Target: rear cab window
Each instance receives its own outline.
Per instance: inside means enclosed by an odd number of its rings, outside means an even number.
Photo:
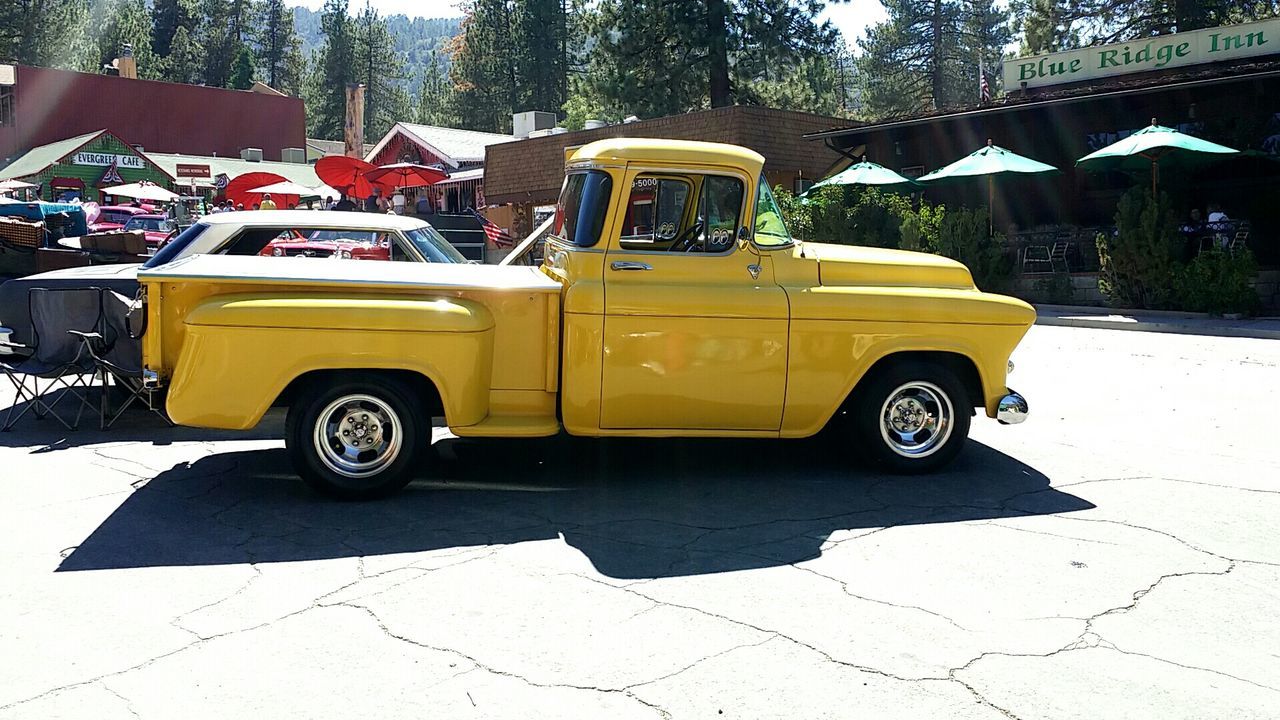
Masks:
[[[582,172],[572,172],[566,177],[556,210],[555,221],[550,234],[578,247],[587,248],[597,245],[601,237],[612,191],[612,179],[608,173],[600,170],[590,170]]]

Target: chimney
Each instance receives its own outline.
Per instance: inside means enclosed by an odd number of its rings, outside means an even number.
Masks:
[[[346,110],[344,126],[344,154],[349,157],[363,158],[365,89],[364,84],[346,84]]]
[[[120,56],[117,60],[117,68],[119,76],[126,78],[137,79],[137,68],[132,46],[128,43],[124,43],[121,48]]]

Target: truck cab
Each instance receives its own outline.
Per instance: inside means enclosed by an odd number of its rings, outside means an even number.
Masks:
[[[440,417],[459,436],[543,436],[562,431],[587,436],[802,438],[833,424],[862,453],[893,472],[924,472],[942,466],[961,450],[976,411],[1009,424],[1023,420],[1027,402],[1005,386],[1009,356],[1034,320],[1034,311],[1020,300],[979,292],[965,266],[937,255],[800,242],[792,238],[764,177],[764,158],[746,148],[701,142],[615,138],[585,145],[569,155],[562,192],[540,266],[352,267],[341,277],[326,274],[332,264],[292,263],[287,275],[263,275],[253,259],[200,258],[142,272],[155,336],[144,342],[145,359],[155,382],[169,385],[169,414],[179,423],[216,427],[252,428],[271,404],[288,404],[287,445],[301,476],[318,489],[340,497],[370,497],[398,489],[419,469],[432,417]]]

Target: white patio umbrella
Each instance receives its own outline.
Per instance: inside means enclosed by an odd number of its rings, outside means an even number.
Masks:
[[[0,181],[0,192],[25,189],[29,189],[38,187],[38,185],[14,179]]]
[[[247,192],[289,196],[310,197],[318,197],[319,195],[316,189],[289,181],[282,181],[251,189]]]
[[[162,202],[172,202],[179,199],[179,195],[150,182],[143,181],[124,185],[102,188],[101,192],[108,195],[127,197],[143,200],[148,200]]]

